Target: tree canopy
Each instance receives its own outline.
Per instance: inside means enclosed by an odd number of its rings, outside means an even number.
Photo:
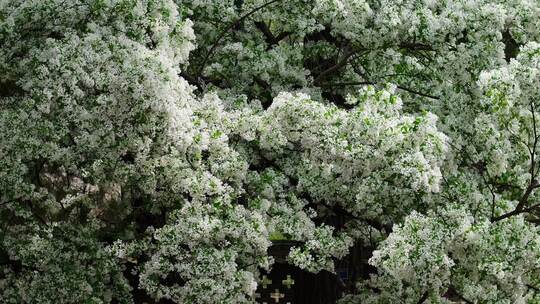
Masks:
[[[309,272],[335,271],[335,263],[346,256],[354,245],[369,251],[369,259],[357,261],[370,266],[354,291],[340,299],[341,304],[382,303],[540,303],[540,3],[533,0],[0,0],[0,303],[150,303],[168,300],[174,303],[252,303],[263,270],[271,269],[274,259],[267,251],[275,240],[295,241],[286,261]]]

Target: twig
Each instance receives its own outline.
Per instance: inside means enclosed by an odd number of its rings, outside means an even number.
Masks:
[[[366,85],[373,85],[377,84],[376,82],[366,81],[362,81],[360,82],[346,82],[338,83],[322,84],[321,86],[333,87],[334,86],[345,86]],[[434,99],[440,99],[440,97],[417,91],[400,85],[395,86],[399,89],[418,95],[429,98]]]
[[[258,11],[274,3],[281,1],[282,0],[272,0],[259,6],[253,9],[233,22],[228,25],[219,35],[212,45],[210,49],[205,56],[202,62],[198,72],[199,78],[201,75],[206,63],[213,53],[217,47],[219,43],[226,35],[229,31],[245,19],[252,15]]]
[[[352,49],[348,49],[343,55],[339,61],[334,65],[325,70],[318,75],[314,81],[314,84],[318,84],[325,78],[330,74],[335,71],[338,70],[344,66],[348,63],[348,59],[358,51]]]
[[[533,210],[540,205],[540,203],[527,208],[525,208],[528,202],[529,196],[532,194],[533,190],[540,187],[540,183],[536,179],[537,172],[536,167],[535,156],[539,138],[537,134],[536,119],[535,111],[534,106],[532,100],[530,103],[530,110],[532,115],[533,131],[533,137],[534,137],[532,149],[527,146],[529,150],[530,156],[530,168],[529,170],[531,175],[529,184],[527,188],[521,197],[517,205],[513,211],[507,213],[497,217],[492,218],[492,222],[496,222],[521,213],[529,212]]]

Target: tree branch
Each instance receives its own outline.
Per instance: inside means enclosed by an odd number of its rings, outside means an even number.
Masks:
[[[219,44],[219,43],[226,35],[230,30],[236,26],[245,19],[252,15],[258,11],[274,3],[281,1],[282,0],[272,0],[265,3],[253,9],[236,20],[230,23],[219,35],[212,45],[210,49],[205,56],[202,62],[198,72],[199,78],[201,75],[206,63],[213,53]]]
[[[325,203],[321,201],[322,202],[317,202],[329,210],[330,210],[336,214],[345,216],[361,222],[365,223],[374,228],[381,230],[385,228],[383,224],[375,221],[374,220],[364,219],[357,216],[346,210],[345,209],[338,206],[332,206]]]
[[[424,93],[408,88],[398,85],[397,88],[414,94],[429,98],[434,99],[440,99],[440,97]]]
[[[346,86],[367,85],[374,85],[378,84],[376,82],[366,81],[361,81],[359,82],[346,82],[338,83],[322,84],[321,86],[331,87],[338,86]],[[400,85],[395,86],[399,89],[418,95],[429,98],[434,99],[440,99],[440,97],[420,92]]]
[[[473,304],[473,302],[467,299],[457,291],[457,289],[452,285],[450,285],[448,289],[444,295],[443,294],[444,297],[453,301],[456,299],[458,299],[466,303],[467,304]]]
[[[320,82],[332,73],[340,69],[348,63],[349,58],[353,55],[357,53],[357,51],[352,49],[348,49],[338,61],[336,64],[330,67],[319,74],[314,81],[315,86],[316,85],[320,84]]]
[[[540,207],[540,203],[535,204],[527,208],[523,208],[519,209],[517,208],[512,211],[492,219],[492,222],[496,222],[510,217],[518,214],[531,212],[539,207]]]
[[[271,48],[276,45],[282,40],[286,37],[292,33],[287,31],[281,32],[278,36],[274,36],[274,35],[270,30],[267,24],[261,21],[254,22],[254,23],[257,28],[258,29],[262,32],[265,38],[265,42],[267,43],[266,51],[267,50],[273,49]]]
[[[536,178],[536,174],[538,173],[536,169],[535,156],[539,138],[537,134],[536,118],[534,106],[532,101],[529,103],[532,116],[533,132],[533,148],[529,148],[530,158],[530,167],[529,172],[531,176],[529,184],[527,188],[519,200],[516,208],[512,211],[497,217],[492,218],[492,222],[496,222],[518,214],[529,212],[533,210],[540,205],[540,203],[527,208],[524,207],[528,204],[528,200],[534,189],[539,188],[540,184]]]
[[[526,284],[526,287],[535,291],[535,293],[540,293],[540,288],[534,286],[529,284]]]
[[[425,302],[427,300],[428,296],[429,295],[427,291],[426,292],[425,291],[419,300],[418,300],[417,304],[421,304]]]

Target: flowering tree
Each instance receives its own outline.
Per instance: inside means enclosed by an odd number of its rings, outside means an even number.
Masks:
[[[355,245],[371,250],[367,276],[341,303],[540,303],[540,163],[540,43],[540,4],[534,0],[378,0],[0,0],[0,298],[3,303],[146,303],[168,300],[177,303],[253,303],[261,269],[269,269],[274,261],[267,253],[273,239],[295,240],[287,261],[309,272],[330,271]]]

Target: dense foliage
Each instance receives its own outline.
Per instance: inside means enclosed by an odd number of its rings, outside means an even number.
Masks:
[[[330,271],[354,246],[370,250],[368,273],[340,303],[540,303],[540,141],[540,3],[535,0],[0,0],[0,303],[148,303],[169,300],[175,303],[253,303],[261,270],[271,268],[274,259],[267,253],[273,239],[295,240],[287,261],[309,272]]]

